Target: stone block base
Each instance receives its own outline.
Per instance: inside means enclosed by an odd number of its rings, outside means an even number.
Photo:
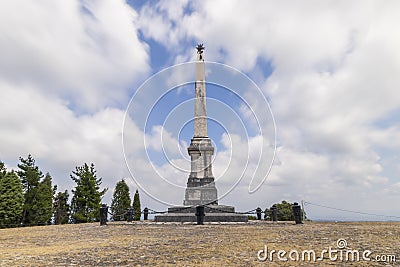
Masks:
[[[210,205],[205,207],[205,213],[204,222],[247,222],[248,220],[247,215],[240,214],[236,214],[233,206],[217,205]],[[169,208],[167,214],[159,215],[155,215],[155,222],[193,222],[193,223],[197,222],[196,211],[196,207],[184,206],[180,206],[178,207],[173,207]]]

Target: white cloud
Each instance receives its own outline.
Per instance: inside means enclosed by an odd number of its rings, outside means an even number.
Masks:
[[[117,180],[128,177],[128,173],[124,161],[122,151],[122,122],[125,113],[121,110],[110,108],[104,109],[92,115],[76,115],[57,99],[42,95],[33,88],[28,86],[16,89],[9,85],[1,83],[3,104],[1,108],[0,116],[4,130],[0,131],[1,149],[1,159],[7,162],[14,162],[21,156],[25,158],[31,152],[43,171],[48,171],[53,175],[55,183],[59,185],[59,189],[70,189],[72,185],[69,175],[76,166],[93,162],[96,166],[99,176],[103,178],[103,186],[113,188]]]
[[[187,145],[184,141],[181,145],[176,138],[174,138],[173,134],[169,132],[162,126],[158,125],[152,127],[151,133],[145,135],[145,146],[147,151],[153,150],[159,152],[157,153],[162,153],[167,160],[180,159],[189,158],[182,153],[186,153]],[[191,162],[185,159],[181,164],[175,167],[183,170],[187,170],[187,164]],[[186,145],[183,148],[182,145]]]
[[[179,24],[181,20],[184,15],[184,10],[187,5],[188,1],[186,0],[177,2],[169,0],[167,1],[161,1],[150,7],[146,5],[142,8],[140,17],[139,21],[140,29],[142,30],[146,37],[150,37],[156,40],[161,43],[172,44],[176,47],[178,47],[178,43],[182,34],[182,30]]]
[[[117,106],[126,104],[127,92],[128,87],[148,71],[148,63],[147,46],[138,39],[135,25],[137,21],[137,13],[122,1],[99,1],[95,4],[89,1],[76,1],[60,2],[46,1],[39,3],[20,1],[9,1],[1,3],[0,14],[0,25],[1,39],[0,44],[1,70],[0,78],[17,85],[27,83],[35,84],[38,90],[49,95],[61,97],[67,101],[70,106],[82,111],[94,111],[109,105]]]

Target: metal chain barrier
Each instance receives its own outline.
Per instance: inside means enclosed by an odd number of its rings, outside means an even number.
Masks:
[[[233,212],[220,209],[213,207],[209,205],[203,205],[206,207],[212,210],[219,211],[223,213],[241,214],[256,214],[257,208],[255,209],[244,212]],[[261,213],[264,213],[262,210]]]

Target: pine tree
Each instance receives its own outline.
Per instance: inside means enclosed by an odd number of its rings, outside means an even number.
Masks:
[[[21,178],[24,192],[24,200],[23,213],[21,222],[24,224],[35,224],[34,218],[35,214],[34,207],[38,193],[38,188],[41,178],[42,180],[43,175],[38,166],[37,167],[35,161],[30,154],[27,159],[20,158],[21,164],[18,164],[18,168],[20,169],[17,173],[20,178]]]
[[[99,221],[99,211],[101,204],[100,202],[107,189],[100,191],[101,178],[97,178],[95,169],[93,164],[89,167],[86,163],[80,167],[76,167],[76,171],[72,171],[71,179],[76,182],[76,186],[74,190],[72,190],[73,196],[71,203],[72,219],[72,223],[81,223],[88,222]]]
[[[23,191],[23,187],[20,179],[14,171],[7,172],[2,162],[0,162],[0,228],[18,226],[21,220],[23,212],[24,198]]]
[[[46,173],[45,178],[41,181],[37,187],[37,193],[35,201],[32,205],[32,223],[38,225],[43,225],[50,224],[53,212],[53,198],[57,187],[52,185],[52,178],[49,173]]]
[[[134,214],[134,218],[132,218],[136,221],[140,220],[141,214],[141,207],[139,193],[137,189],[134,196],[134,198],[132,206]]]
[[[54,223],[57,224],[65,224],[69,222],[70,208],[68,201],[69,195],[67,190],[66,189],[64,193],[60,192],[56,195],[53,205],[54,215]]]
[[[131,208],[130,207],[130,201],[131,203],[129,188],[125,181],[121,179],[116,185],[113,195],[111,207],[111,211],[113,220],[116,221],[127,220],[127,215],[120,216],[121,214],[126,213],[127,209]]]

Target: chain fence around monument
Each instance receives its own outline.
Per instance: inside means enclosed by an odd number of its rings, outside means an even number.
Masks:
[[[390,219],[397,221],[400,221],[400,216],[379,214],[373,213],[369,213],[361,211],[350,210],[337,207],[328,206],[307,201],[301,201],[304,205],[304,211],[309,206],[314,206],[326,209],[355,214],[357,214],[372,217],[378,217]],[[233,211],[235,212],[223,210],[213,207],[210,205],[203,205],[206,207],[215,211],[219,211],[220,212],[236,214],[253,215],[257,214],[257,208],[250,210],[242,212],[238,211]],[[13,224],[6,224],[0,225],[0,228],[19,227],[42,226],[50,225],[53,223],[42,223],[28,224],[17,223]],[[158,211],[147,207],[147,213],[148,215],[165,214],[169,212],[167,210],[163,211]],[[128,210],[123,211],[125,212],[114,214],[108,210],[107,213],[109,215],[113,218],[121,218],[127,214]],[[266,209],[262,210],[258,212],[258,213],[265,214],[264,219],[269,219],[265,217],[269,215],[270,212],[266,212]],[[186,207],[181,207],[180,210],[184,210],[194,208],[190,206]],[[145,208],[139,213],[142,214],[146,213]],[[278,215],[280,214],[278,209]],[[135,214],[133,211],[133,217]]]
[[[333,207],[325,205],[313,203],[308,201],[302,201],[303,207],[303,211],[304,213],[307,206],[315,206],[326,209],[334,210],[342,212],[357,214],[374,217],[377,217],[400,220],[400,216],[379,214],[373,213],[369,213],[361,211],[350,210],[337,207]],[[271,210],[258,208],[246,211],[232,211],[220,209],[211,205],[201,205],[215,212],[228,213],[234,214],[251,215],[264,214],[264,219],[271,219]],[[160,211],[154,210],[150,208],[147,208],[147,215],[165,214],[169,211]],[[181,207],[176,211],[183,211],[194,207],[189,206],[187,207]],[[277,209],[277,215],[281,215],[281,211]],[[120,216],[125,216],[126,212],[125,213]],[[141,213],[142,214],[144,213],[144,209]]]

